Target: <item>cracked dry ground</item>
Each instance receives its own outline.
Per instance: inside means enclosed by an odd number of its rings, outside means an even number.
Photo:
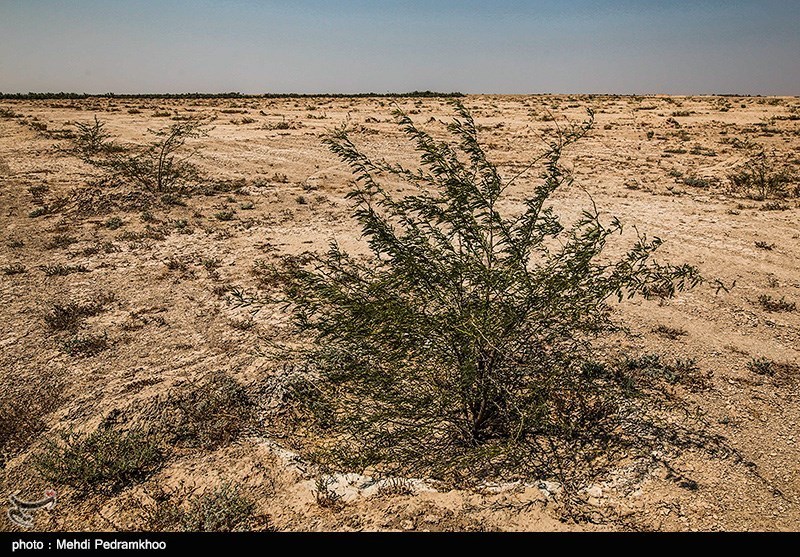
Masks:
[[[390,117],[390,99],[306,99],[151,100],[115,99],[0,101],[0,320],[0,368],[4,425],[0,489],[33,499],[52,484],[39,477],[32,458],[59,427],[89,431],[111,416],[134,415],[162,396],[220,370],[236,380],[257,402],[260,385],[282,370],[260,348],[285,332],[285,316],[264,312],[253,316],[226,301],[229,287],[254,288],[253,262],[310,249],[322,249],[334,238],[348,250],[363,250],[345,198],[351,176],[319,141],[325,131],[349,118],[357,140],[369,153],[392,153],[406,161],[410,155]],[[605,213],[666,241],[659,258],[688,262],[733,288],[727,293],[703,286],[666,303],[635,301],[616,307],[616,316],[629,330],[612,340],[620,352],[692,358],[711,379],[707,390],[676,390],[743,459],[686,451],[666,467],[650,463],[624,467],[588,491],[589,522],[566,521],[557,501],[538,485],[488,485],[478,490],[359,490],[357,476],[335,478],[344,500],[326,507],[315,498],[315,473],[276,438],[263,438],[257,420],[232,438],[210,448],[176,445],[152,473],[114,492],[86,492],[61,484],[56,509],[36,515],[37,527],[45,530],[147,528],[137,508],[159,490],[191,485],[199,493],[225,482],[235,482],[256,504],[255,514],[269,518],[246,527],[286,530],[359,529],[476,530],[656,529],[661,530],[797,530],[800,526],[800,407],[797,402],[800,356],[800,311],[769,311],[758,299],[764,295],[800,304],[800,210],[796,199],[774,204],[734,197],[727,193],[727,175],[755,145],[800,160],[799,98],[470,96],[463,100],[473,111],[493,159],[510,172],[542,147],[539,134],[555,127],[550,117],[580,119],[588,106],[596,112],[596,129],[566,154],[578,182]],[[131,189],[96,186],[99,173],[71,154],[63,131],[97,115],[124,144],[146,142],[148,132],[189,116],[212,119],[207,136],[191,141],[206,182],[201,192],[176,198],[143,195]],[[399,99],[400,105],[435,134],[452,115],[444,100]],[[56,303],[95,307],[71,327],[55,328],[45,319]],[[576,187],[559,193],[555,200],[574,216],[588,201],[584,191]],[[760,357],[777,363],[780,374],[755,374],[747,364]],[[519,201],[530,183],[518,185],[509,203]]]

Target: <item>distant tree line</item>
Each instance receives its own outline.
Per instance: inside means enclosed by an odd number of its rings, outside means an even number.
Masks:
[[[43,99],[73,99],[104,98],[139,99],[183,99],[206,98],[268,98],[317,98],[321,97],[342,98],[373,98],[378,97],[401,98],[410,97],[414,98],[463,97],[463,93],[457,92],[414,91],[402,93],[376,93],[372,92],[360,93],[321,93],[317,94],[297,93],[282,93],[244,94],[237,92],[209,93],[168,93],[122,94],[110,93],[96,94],[65,92],[57,92],[0,93],[0,99],[38,100]]]

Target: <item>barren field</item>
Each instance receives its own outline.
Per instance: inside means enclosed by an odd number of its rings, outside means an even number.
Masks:
[[[539,153],[558,125],[583,119],[591,107],[597,121],[588,136],[564,152],[576,183],[553,197],[563,213],[577,217],[593,200],[605,219],[618,216],[626,232],[614,239],[613,253],[631,244],[634,230],[664,239],[657,260],[696,265],[708,281],[668,301],[636,299],[613,305],[615,319],[625,327],[608,344],[630,358],[693,359],[704,385],[665,384],[728,450],[705,452],[690,445],[678,454],[620,460],[618,467],[582,491],[580,512],[565,507],[553,477],[459,488],[424,478],[375,479],[368,470],[320,470],[306,458],[307,445],[281,428],[292,402],[275,394],[287,369],[267,349],[273,341],[290,339],[286,314],[270,309],[255,313],[232,302],[231,291],[259,292],[259,266],[285,255],[326,249],[331,239],[355,254],[366,251],[347,198],[353,174],[321,141],[327,131],[348,121],[354,142],[371,155],[413,164],[413,153],[391,117],[395,101],[421,127],[442,138],[454,111],[443,98],[323,98],[0,100],[0,437],[0,493],[35,501],[49,488],[59,493],[55,507],[34,513],[36,530],[255,529],[316,530],[800,530],[800,232],[800,98],[719,97],[468,96],[461,100],[473,113],[492,160],[511,176]],[[119,145],[144,144],[158,137],[148,131],[200,118],[206,134],[187,140],[201,177],[184,191],[154,193],[105,179],[103,170],[84,162],[74,150],[75,123],[91,123],[96,115]],[[794,173],[788,196],[762,198],[732,187],[729,176],[760,151]],[[66,462],[58,434],[69,430],[100,433],[94,451],[116,466],[134,464],[114,482],[92,481],[94,471]],[[144,431],[157,421],[169,434],[154,448],[145,434],[104,449],[102,432],[128,431],[131,423]],[[535,186],[535,178],[518,181],[510,195],[509,209]],[[1,529],[17,529],[3,517]]]

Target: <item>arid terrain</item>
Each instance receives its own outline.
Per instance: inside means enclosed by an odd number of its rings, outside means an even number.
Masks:
[[[656,259],[696,265],[708,281],[668,301],[634,299],[614,306],[615,319],[627,328],[612,339],[618,353],[693,359],[708,383],[702,390],[675,386],[675,392],[733,452],[712,454],[690,448],[670,460],[621,462],[618,470],[585,491],[586,510],[577,518],[564,510],[551,477],[527,483],[489,484],[474,489],[454,489],[420,478],[374,483],[360,470],[337,470],[329,479],[297,453],[302,449],[279,433],[272,387],[285,369],[266,350],[271,341],[287,338],[287,316],[275,310],[252,313],[230,301],[234,287],[253,294],[258,290],[258,262],[274,262],[280,255],[325,249],[332,239],[353,253],[365,251],[347,199],[352,173],[321,142],[325,132],[348,121],[354,141],[371,155],[412,163],[414,156],[391,116],[395,102],[432,135],[442,135],[454,112],[444,98],[313,98],[0,100],[0,419],[0,493],[35,501],[50,487],[59,493],[55,507],[34,513],[36,530],[99,530],[210,527],[209,519],[196,516],[219,505],[239,506],[238,528],[298,530],[800,530],[800,202],[796,195],[761,200],[733,188],[729,176],[760,150],[800,176],[800,99],[787,97],[469,96],[462,99],[479,124],[481,137],[500,170],[512,174],[540,152],[555,128],[595,112],[595,128],[564,154],[576,183],[553,198],[567,215],[578,215],[593,199],[605,218],[618,217],[627,228],[613,243],[624,249],[636,230],[665,240]],[[84,161],[74,150],[75,123],[92,123],[95,115],[120,146],[152,142],[152,130],[199,118],[206,133],[187,142],[202,177],[186,193],[150,192],[105,180],[103,170]],[[53,454],[52,439],[67,427],[81,433],[162,419],[163,408],[180,408],[171,430],[191,433],[159,447],[160,456],[117,484],[88,489],[80,486],[82,471],[69,478],[43,475],[42,454]],[[535,184],[517,182],[509,203],[520,200]],[[190,419],[194,408],[200,416],[215,415],[215,424],[198,425]],[[216,387],[224,409],[201,399]],[[111,452],[105,457],[117,463],[126,457]],[[17,529],[3,516],[0,529]]]

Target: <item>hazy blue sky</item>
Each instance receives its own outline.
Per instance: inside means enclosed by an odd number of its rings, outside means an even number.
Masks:
[[[0,91],[151,92],[375,92],[421,90],[509,93],[559,92],[800,94],[800,0],[703,0],[681,1],[631,0],[463,0],[346,1],[288,0],[0,0]]]

